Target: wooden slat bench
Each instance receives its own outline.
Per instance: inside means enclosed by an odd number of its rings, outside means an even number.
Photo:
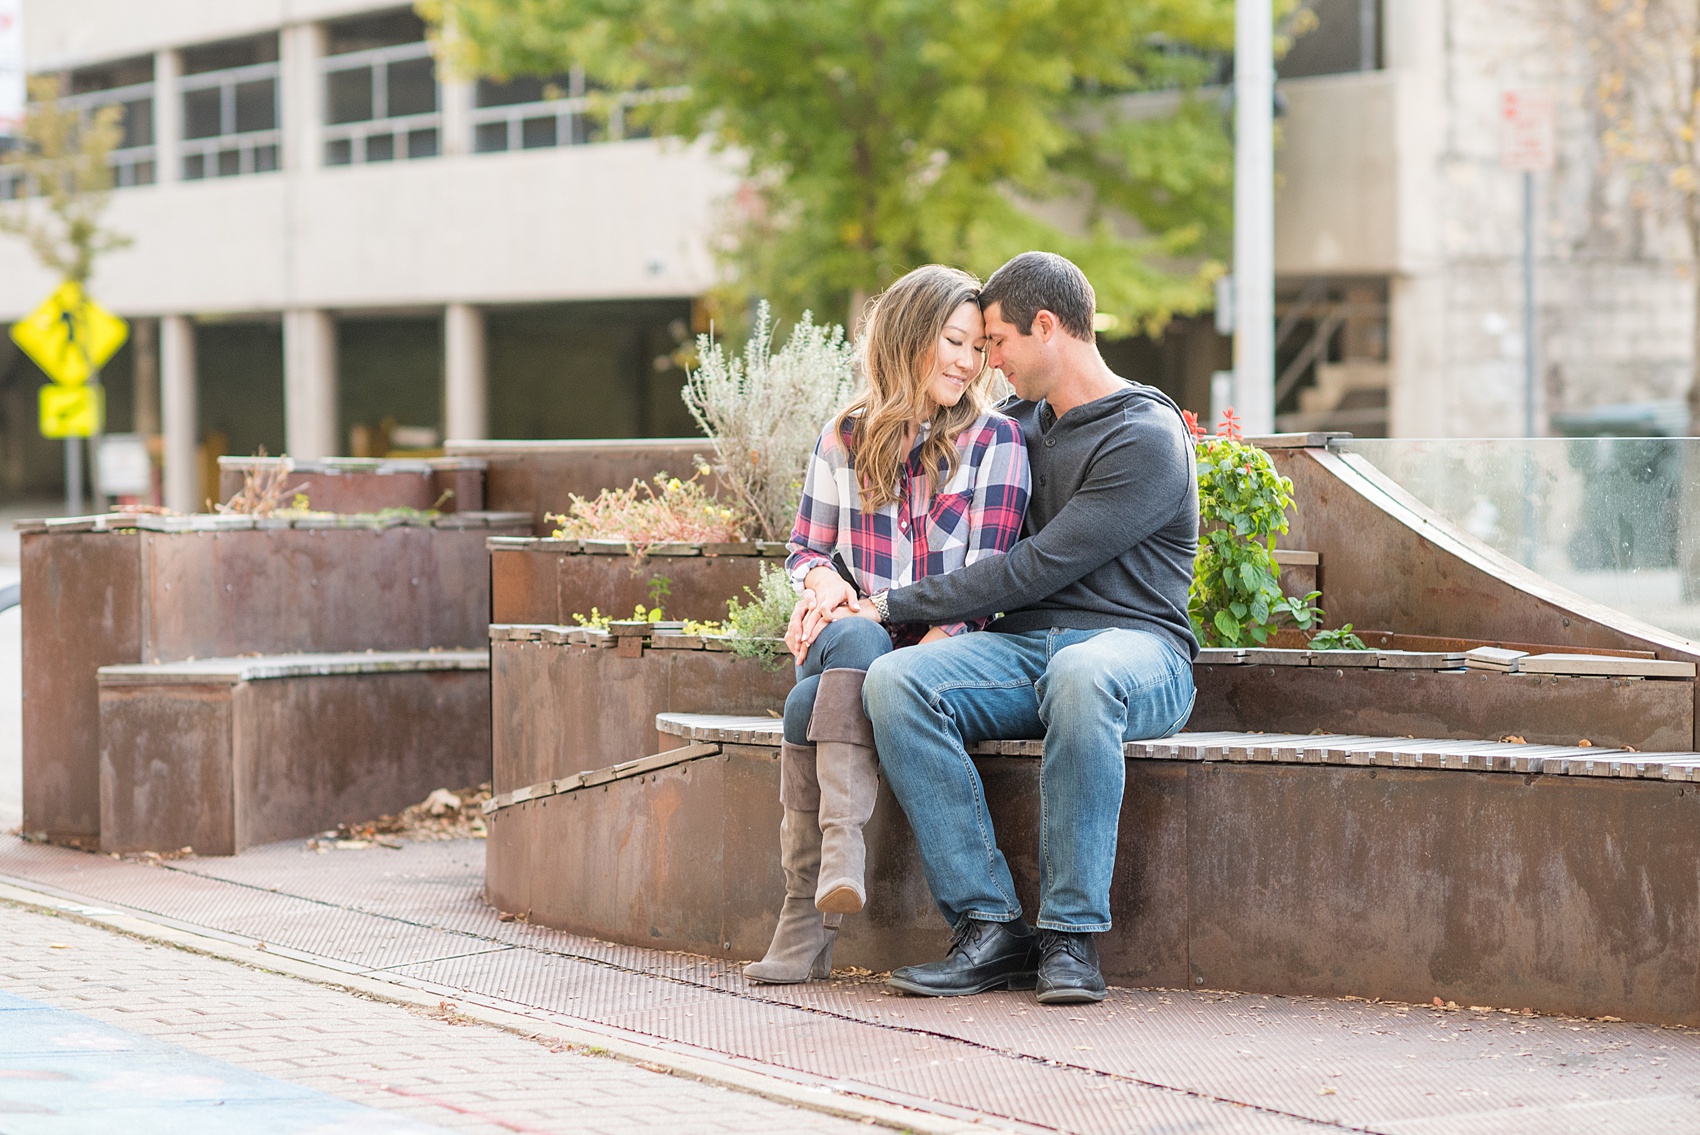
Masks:
[[[458,788],[486,781],[490,774],[488,654],[472,649],[256,656],[144,665],[110,665],[99,670],[101,850],[165,852],[191,846],[199,854],[233,855],[249,846],[294,837],[400,810],[439,787]]]
[[[1107,976],[1118,984],[1200,987],[1486,1005],[1700,1024],[1700,755],[1446,739],[1213,732],[1130,743],[1112,907],[1117,928],[1101,940]],[[491,901],[541,922],[620,941],[740,958],[761,955],[783,890],[776,853],[778,721],[768,718],[663,713],[656,724],[673,751],[501,794],[487,806],[493,833],[488,879]],[[869,836],[870,910],[846,921],[837,961],[883,969],[942,951],[945,931],[923,883],[913,838],[895,801],[884,788]],[[1036,911],[1039,741],[1017,740],[974,746],[992,817],[1030,915]]]

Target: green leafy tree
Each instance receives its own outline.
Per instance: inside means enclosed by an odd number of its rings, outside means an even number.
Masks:
[[[917,264],[939,260],[986,273],[1016,252],[1039,246],[1071,256],[1093,278],[1101,309],[1130,331],[1203,306],[1226,249],[1231,220],[1232,147],[1222,106],[1194,93],[1232,42],[1232,0],[419,0],[418,9],[437,26],[445,63],[462,72],[497,77],[555,74],[577,66],[607,88],[683,88],[684,98],[643,108],[656,131],[710,141],[747,157],[748,184],[731,211],[736,288],[770,298],[781,312],[859,310],[860,300]]]
[[[47,75],[30,81],[31,104],[25,118],[18,146],[0,155],[0,164],[21,172],[24,191],[38,196],[0,206],[0,231],[23,237],[43,266],[63,278],[86,286],[99,255],[129,245],[129,238],[104,228],[99,221],[108,203],[113,180],[107,157],[122,139],[122,106],[105,106],[91,113],[64,106],[60,101],[60,79]]]

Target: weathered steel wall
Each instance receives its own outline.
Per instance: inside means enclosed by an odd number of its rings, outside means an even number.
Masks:
[[[1352,995],[1418,1002],[1439,996],[1455,1002],[1693,1025],[1700,1021],[1700,887],[1693,865],[1700,853],[1700,798],[1692,786],[1610,779],[1405,770],[1206,764],[1189,768],[1188,920],[1192,981],[1209,986],[1289,994]]]
[[[1280,472],[1293,479],[1298,507],[1284,545],[1319,552],[1330,625],[1351,622],[1360,627],[1404,633],[1552,645],[1553,650],[1583,647],[1654,651],[1659,658],[1700,661],[1696,644],[1568,591],[1487,547],[1446,521],[1368,464],[1317,448],[1275,448],[1270,451]],[[1700,748],[1693,706],[1686,715],[1691,733],[1675,748]]]
[[[791,666],[765,672],[757,662],[728,653],[702,650],[644,650],[639,657],[622,657],[616,648],[521,642],[493,642],[491,648],[493,791],[503,792],[657,752],[656,715],[663,712],[706,712],[761,715],[780,710],[793,681]]]
[[[99,691],[100,768],[95,788],[99,797],[99,842],[102,850],[171,852],[187,846],[202,854],[233,855],[239,848],[239,826],[234,785],[237,769],[233,723],[236,713],[236,687],[226,681],[200,685],[106,687]]]
[[[725,957],[760,957],[767,947],[785,888],[776,853],[780,812],[776,750],[732,745],[725,753],[631,779],[512,807],[489,816],[486,898],[499,909],[527,915],[531,922],[609,939]],[[914,838],[895,800],[885,787],[868,832],[869,915],[846,918],[834,963],[882,969],[939,952],[948,937],[915,864]]]
[[[729,598],[749,601],[745,589],[757,586],[763,564],[776,564],[782,561],[751,556],[652,556],[640,563],[633,556],[561,552],[543,543],[526,547],[493,546],[490,553],[491,623],[539,623],[573,625],[573,614],[589,616],[593,607],[612,617],[629,617],[637,604],[652,606],[651,582],[664,576],[669,592],[663,603],[668,619],[725,620]]]
[[[1247,730],[1497,740],[1513,734],[1533,743],[1574,745],[1578,740],[1613,747],[1629,746],[1644,752],[1687,750],[1694,735],[1694,685],[1693,681],[1504,674],[1478,671],[1417,671],[1365,668],[1338,669],[1320,666],[1197,666],[1193,668],[1199,697],[1187,726],[1190,731]]]
[[[138,535],[25,533],[21,538],[22,748],[23,829],[61,842],[91,844],[98,839],[100,807],[98,782],[99,702],[95,674],[100,666],[141,660],[143,609]]]
[[[457,789],[485,782],[490,777],[489,692],[487,672],[474,670],[297,677],[201,685],[179,683],[105,685],[101,689],[100,845],[103,851],[168,851],[191,845],[200,854],[229,855],[257,845],[397,812],[439,788]]]
[[[492,529],[397,527],[385,529],[302,529],[142,534],[143,662],[252,653],[483,646],[488,633],[489,572],[485,542]]]
[[[161,662],[256,653],[448,647],[482,648],[487,640],[490,577],[484,539],[501,528],[394,527],[385,529],[277,529],[229,531],[32,533],[22,535],[24,704],[23,827],[61,842],[89,842],[99,837],[99,722],[96,672],[102,665]]]
[[[1352,767],[1129,760],[1111,905],[1115,929],[1099,939],[1106,977],[1114,984],[1225,988],[1284,995],[1357,996],[1426,1003],[1434,995],[1458,1002],[1689,1025],[1700,1024],[1700,803],[1694,785],[1591,777]],[[492,815],[487,890],[491,903],[537,922],[616,941],[741,959],[764,952],[784,891],[777,858],[777,772],[773,749],[728,744],[722,753],[636,777],[504,809]],[[884,790],[869,835],[869,911],[847,919],[834,962],[880,970],[941,955],[947,928],[931,908],[911,836],[893,799]],[[1029,919],[1037,914],[1039,761],[1023,757],[976,757],[997,832]]]

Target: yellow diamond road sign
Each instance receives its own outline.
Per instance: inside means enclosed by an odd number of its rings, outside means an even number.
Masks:
[[[104,388],[98,385],[69,386],[52,384],[41,387],[39,392],[40,430],[43,437],[51,439],[92,436],[101,430],[104,414]]]
[[[105,364],[127,339],[128,323],[89,299],[79,284],[67,280],[40,307],[11,328],[11,338],[55,382],[70,386],[84,383],[96,369]]]

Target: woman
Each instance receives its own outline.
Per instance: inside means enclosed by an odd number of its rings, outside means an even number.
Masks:
[[[879,296],[868,318],[862,345],[866,389],[825,428],[809,465],[787,568],[801,591],[818,572],[842,572],[864,596],[1007,551],[1019,535],[1029,495],[1029,467],[1019,425],[986,408],[989,381],[977,279],[959,270],[931,264],[908,273]],[[831,950],[842,916],[865,906],[863,827],[872,814],[878,789],[878,766],[871,729],[860,700],[867,665],[887,651],[980,629],[984,621],[940,627],[881,624],[851,617],[827,625],[811,643],[787,639],[797,661],[797,684],[786,701],[781,759],[781,857],[788,889],[773,941],[764,959],[746,967],[745,976],[764,983],[792,983],[830,974]]]

